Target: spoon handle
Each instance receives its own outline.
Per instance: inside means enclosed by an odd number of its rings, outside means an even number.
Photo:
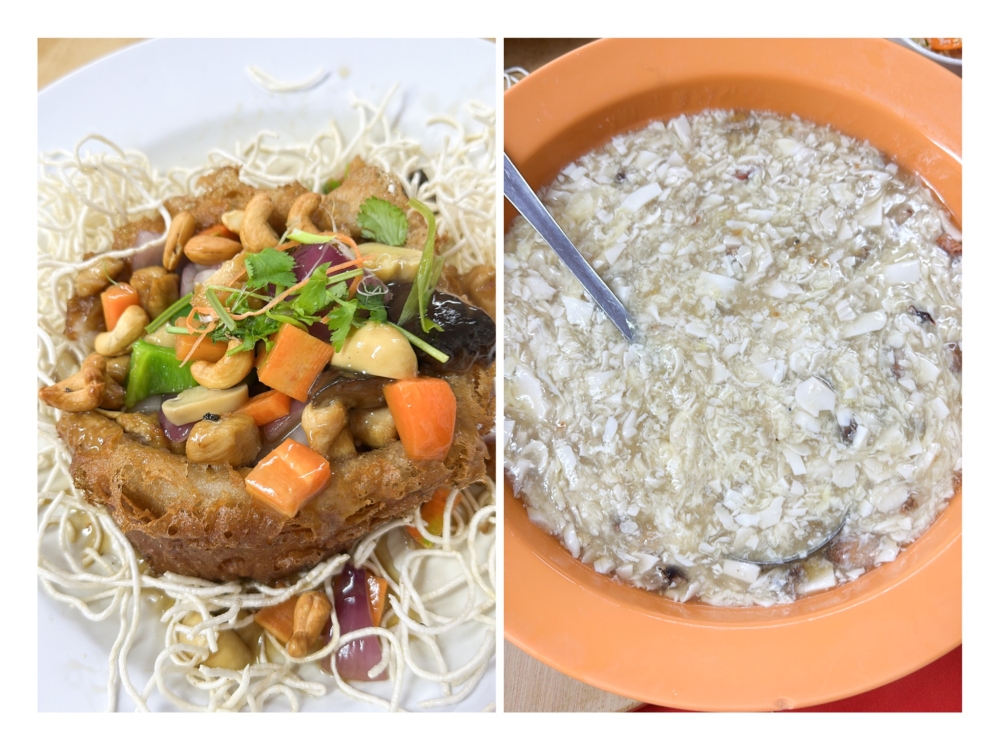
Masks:
[[[505,153],[504,158],[504,195],[555,252],[580,282],[592,298],[629,341],[634,339],[634,324],[623,305],[605,283],[594,271],[549,213]]]

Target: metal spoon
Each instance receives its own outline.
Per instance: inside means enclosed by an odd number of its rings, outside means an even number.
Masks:
[[[504,158],[504,195],[555,252],[584,287],[591,297],[629,341],[633,341],[635,325],[623,305],[605,283],[594,271],[558,225],[505,153]]]
[[[730,554],[724,555],[729,559],[739,562],[752,564],[764,567],[770,567],[787,564],[793,562],[803,560],[823,549],[832,542],[845,526],[847,519],[846,514],[834,530],[819,542],[806,549],[789,556],[768,560],[756,560],[740,557]]]

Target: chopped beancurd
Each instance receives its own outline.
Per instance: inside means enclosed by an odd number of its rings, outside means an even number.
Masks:
[[[962,233],[928,186],[871,146],[822,125],[771,113],[713,110],[681,116],[621,135],[566,167],[540,197],[582,253],[624,302],[637,322],[635,342],[629,346],[528,224],[515,221],[505,248],[505,468],[532,521],[560,539],[568,552],[601,573],[675,600],[726,606],[775,605],[853,581],[875,567],[892,562],[932,524],[952,499],[961,470],[962,376],[961,372],[962,308]]]

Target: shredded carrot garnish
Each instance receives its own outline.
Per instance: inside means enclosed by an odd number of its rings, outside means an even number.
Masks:
[[[289,241],[273,249],[279,251],[283,251],[291,249],[300,245],[300,243],[295,241]]]
[[[353,299],[360,284],[364,276],[362,275],[354,278],[349,288],[348,299]]]
[[[332,238],[336,239],[340,241],[349,246],[356,252],[358,251],[358,246],[350,236],[342,234],[337,233],[332,235]]]
[[[259,310],[249,312],[232,316],[234,320],[241,320],[266,313],[271,308],[282,301],[287,296],[297,291],[308,283],[309,277],[291,287],[273,298],[269,303]],[[373,260],[375,256],[360,256],[356,258],[328,269],[326,273],[330,275],[337,271],[345,269],[354,266],[361,266],[365,260]]]
[[[190,334],[201,333],[209,333],[214,330],[215,326],[214,322],[208,324],[206,328],[196,328],[193,321],[193,315],[202,313],[211,314],[215,312],[210,308],[200,307],[192,308],[192,309],[185,320],[185,326]]]

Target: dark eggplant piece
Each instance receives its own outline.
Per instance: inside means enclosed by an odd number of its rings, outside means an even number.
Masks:
[[[416,350],[421,371],[452,372],[465,372],[477,362],[490,363],[495,359],[496,333],[494,322],[485,311],[465,302],[459,297],[435,290],[432,295],[427,312],[428,318],[442,327],[442,331],[423,332],[418,316],[414,316],[401,327],[448,355],[450,361],[442,364],[422,351]],[[388,302],[388,313],[390,321],[397,322],[410,292],[411,283],[390,282],[388,286],[391,297]]]

